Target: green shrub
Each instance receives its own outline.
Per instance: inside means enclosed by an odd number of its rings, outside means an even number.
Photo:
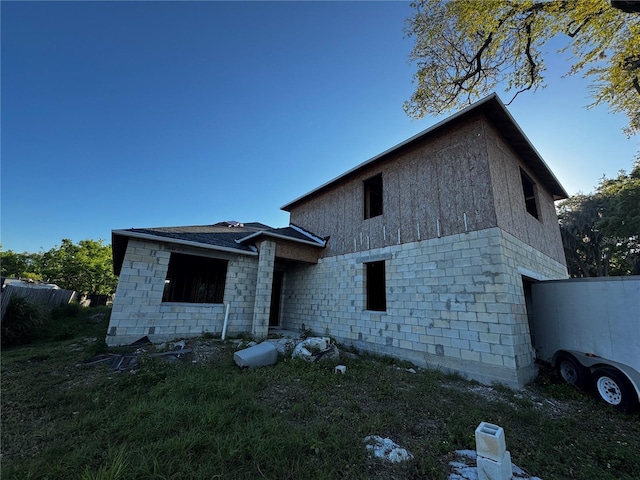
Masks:
[[[98,338],[91,344],[86,348],[85,353],[88,357],[93,357],[100,354],[107,353],[108,351],[108,347],[103,337]]]
[[[53,309],[51,315],[54,320],[58,320],[70,318],[77,318],[84,309],[78,302],[72,302],[67,304],[59,306]]]
[[[23,297],[15,295],[9,301],[5,315],[2,321],[2,346],[12,346],[30,343],[46,319],[44,311],[41,307],[28,301]]]

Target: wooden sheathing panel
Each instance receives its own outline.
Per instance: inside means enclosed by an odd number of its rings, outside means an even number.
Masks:
[[[282,259],[299,261],[309,263],[317,263],[320,253],[322,249],[308,245],[303,245],[292,242],[289,242],[278,239],[276,242],[276,251],[275,255],[277,259]]]
[[[416,156],[415,164],[416,180],[410,184],[414,203],[415,222],[417,231],[419,223],[420,240],[437,237],[437,219],[439,218],[440,206],[440,185],[438,181],[437,160],[437,153],[433,151],[427,151]]]
[[[384,245],[390,245],[397,244],[398,230],[400,230],[401,241],[404,236],[404,241],[408,240],[407,236],[402,234],[401,209],[402,211],[401,199],[402,195],[401,188],[406,188],[408,185],[401,185],[400,176],[400,172],[402,168],[406,168],[402,157],[393,163],[387,162],[383,171],[383,207],[384,208],[382,218],[378,218],[384,226],[384,232],[386,235]]]
[[[507,232],[562,264],[566,264],[554,202],[551,194],[526,164],[518,158],[513,150],[504,140],[497,130],[487,122],[486,127],[491,179],[498,226]],[[521,168],[535,184],[538,214],[538,219],[527,212],[521,178]]]
[[[491,187],[486,156],[486,149],[481,125],[477,123],[468,135],[444,150],[438,151],[436,161],[439,183],[440,210],[439,212],[441,237],[495,226],[495,216],[489,192]]]
[[[453,126],[419,144],[408,148],[364,168],[352,177],[298,205],[291,210],[291,222],[322,236],[331,236],[323,256],[331,256],[421,240],[471,231],[496,226],[496,220],[482,119],[477,117],[458,125]],[[383,215],[365,219],[363,207],[364,181],[380,173],[383,178]]]

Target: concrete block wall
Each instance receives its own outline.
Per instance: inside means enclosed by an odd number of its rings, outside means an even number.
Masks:
[[[227,331],[227,335],[231,336],[251,332],[253,320],[256,289],[258,274],[258,257],[252,256],[237,256],[229,261],[227,273],[227,278],[224,296],[224,305],[230,305],[230,310]],[[215,330],[208,330],[214,333],[221,333],[222,327],[222,322],[215,324]]]
[[[125,256],[114,301],[106,339],[107,345],[120,345],[129,344],[142,337],[148,336],[154,343],[192,336],[198,336],[206,332],[217,334],[221,333],[225,312],[225,304],[230,303],[230,316],[227,331],[229,335],[246,332],[251,330],[257,273],[257,258],[246,256],[234,256],[229,258],[223,304],[167,303],[162,302],[164,287],[171,251],[163,244],[134,239],[130,239]],[[182,253],[211,255],[210,252],[181,250]]]
[[[534,363],[535,353],[531,345],[531,339],[522,283],[522,277],[524,276],[539,280],[563,279],[568,278],[568,273],[565,265],[556,261],[510,234],[501,230],[501,246],[505,271],[505,299],[514,301],[511,313],[515,327],[513,333],[513,337],[515,356],[513,363],[518,367]]]
[[[496,227],[472,232],[324,258],[315,266],[292,267],[287,273],[284,307],[284,327],[293,329],[306,328],[363,350],[409,360],[417,365],[454,371],[486,383],[497,381],[519,388],[534,378],[535,372],[520,271],[524,270],[541,278],[566,278],[566,267],[527,246],[519,240]],[[365,262],[385,260],[386,274],[387,311],[381,312],[365,311]]]
[[[266,338],[268,334],[269,319],[273,279],[274,273],[276,244],[272,241],[262,241],[259,247],[258,272],[259,282],[253,282],[256,286],[255,293],[255,300],[253,314],[253,319],[251,331],[254,338],[261,340]]]

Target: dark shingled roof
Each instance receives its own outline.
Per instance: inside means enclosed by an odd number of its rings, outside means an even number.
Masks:
[[[325,240],[300,227],[294,225],[292,226],[263,230],[248,235],[239,240],[240,242],[244,243],[245,239],[250,240],[260,235],[275,237],[280,238],[285,237],[290,240],[314,244],[318,246],[324,246]]]
[[[114,271],[116,275],[120,274],[129,238],[141,238],[168,243],[189,244],[201,247],[248,254],[255,254],[255,248],[249,240],[261,234],[268,236],[284,237],[295,242],[314,243],[319,247],[324,246],[324,242],[310,233],[306,235],[294,227],[275,228],[256,222],[247,223],[231,222],[220,222],[212,225],[142,228],[135,228],[112,231],[112,243],[114,266]]]
[[[221,222],[213,225],[145,228],[133,228],[126,231],[166,238],[192,242],[202,244],[242,250],[251,251],[248,246],[240,245],[235,241],[252,233],[273,229],[270,227],[260,223],[253,223],[241,224],[238,226],[231,226],[226,222]]]

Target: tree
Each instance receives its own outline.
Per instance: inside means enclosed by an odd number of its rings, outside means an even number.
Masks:
[[[34,254],[25,252],[20,253],[9,250],[5,252],[0,251],[0,269],[2,277],[24,278],[34,280],[39,280],[42,278],[36,270],[38,262],[41,254]]]
[[[598,227],[598,223],[602,215],[602,202],[598,197],[591,195],[578,194],[560,203],[558,207],[558,215],[568,272],[571,277],[586,277],[609,276],[609,255],[606,239]]]
[[[68,239],[63,239],[61,246],[53,248],[42,255],[40,266],[40,272],[49,282],[54,283],[63,288],[90,295],[109,295],[115,292],[117,284],[117,279],[113,273],[111,246],[103,244],[103,240],[82,240],[77,245]]]
[[[602,178],[594,194],[576,195],[560,203],[558,207],[558,214],[568,270],[572,277],[583,277],[617,275],[640,274],[640,158],[629,175],[622,170],[615,179]]]
[[[618,261],[617,269],[623,272],[640,275],[640,156],[639,156],[630,174],[621,171],[616,179],[602,179],[597,189],[597,193],[603,200],[605,208],[599,226],[604,236],[611,239],[613,254],[611,258]]]
[[[428,114],[436,115],[463,107],[493,90],[498,83],[505,82],[507,91],[514,92],[510,102],[523,92],[544,86],[545,66],[541,48],[554,37],[564,34],[570,42],[561,52],[570,49],[576,60],[567,74],[581,73],[591,79],[592,106],[607,103],[612,111],[625,113],[630,121],[626,132],[629,136],[640,129],[640,14],[613,7],[608,0],[489,0],[479,2],[464,0],[418,0],[411,4],[416,13],[406,21],[405,32],[416,41],[409,58],[418,66],[414,76],[415,92],[403,106],[409,117],[420,118]]]

